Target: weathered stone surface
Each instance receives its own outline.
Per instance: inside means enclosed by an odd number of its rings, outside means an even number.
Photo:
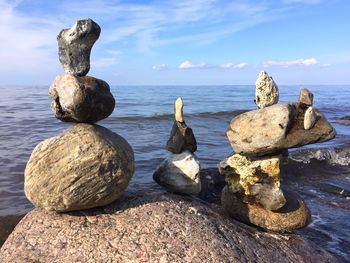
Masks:
[[[278,232],[291,232],[296,229],[306,226],[310,220],[310,212],[304,203],[301,198],[285,190],[285,195],[287,202],[285,206],[276,211],[272,211],[264,208],[256,204],[250,203],[245,203],[242,196],[238,193],[234,193],[226,186],[223,190],[221,198],[222,205],[225,209],[232,217],[241,221],[255,225],[267,230]]]
[[[314,111],[313,107],[309,107],[306,111],[304,117],[304,129],[307,130],[312,129],[315,124],[317,120],[317,116],[315,111]]]
[[[263,71],[261,71],[256,82],[256,86],[255,101],[258,108],[264,108],[272,105],[278,103],[279,97],[279,92],[278,87],[274,81],[272,77],[269,76],[267,72]]]
[[[160,185],[165,187],[168,191],[181,194],[197,194],[201,191],[200,172],[200,165],[195,155],[190,152],[186,151],[180,154],[172,154],[164,160],[153,174],[153,179]]]
[[[81,77],[72,75],[63,75],[61,76],[57,76],[50,88],[49,92],[52,99],[51,108],[57,118],[64,121],[69,121],[93,123],[108,117],[113,112],[115,105],[115,101],[113,96],[110,91],[109,85],[105,81],[88,76]]]
[[[177,154],[181,153],[185,151],[189,151],[193,153],[197,150],[197,143],[195,137],[191,128],[187,126],[185,122],[180,122],[174,121],[169,140],[167,141],[166,148],[169,151],[175,154]]]
[[[288,235],[270,234],[228,218],[219,206],[207,204],[192,198],[160,192],[151,193],[143,192],[136,195],[127,193],[118,201],[106,207],[84,211],[59,214],[36,209],[29,213],[17,226],[0,251],[0,262],[142,262],[281,262],[337,262],[336,259],[322,249],[294,234]]]
[[[101,126],[85,124],[76,124],[59,135],[44,141],[37,145],[32,153],[25,170],[25,178],[24,187],[27,198],[36,206],[48,210],[61,211],[68,211],[84,209],[105,205],[119,198],[128,185],[134,171],[134,157],[132,148],[122,137]]]
[[[322,113],[316,110],[317,121],[313,129],[307,130],[304,129],[304,109],[298,104],[278,104],[263,109],[250,111],[239,115],[232,119],[226,133],[231,145],[236,153],[254,156],[260,156],[276,152],[281,150],[313,143],[326,141],[334,138],[336,134],[335,130],[327,120]]]
[[[280,158],[276,157],[266,157],[258,159],[251,159],[239,154],[235,154],[219,163],[219,172],[224,176],[227,183],[231,191],[235,192],[239,192],[245,196],[247,200],[258,203],[267,209],[276,210],[284,206],[286,201],[282,191],[280,188]]]
[[[174,104],[174,111],[175,119],[177,122],[181,122],[181,124],[184,120],[183,115],[183,101],[181,97],[177,98]]]
[[[81,76],[85,76],[89,72],[90,66],[90,55],[92,47],[95,42],[99,37],[101,29],[97,23],[90,19],[85,19],[83,20],[79,20],[74,24],[72,28],[68,29],[64,29],[58,34],[57,38],[59,49],[59,59],[66,74],[73,74]]]
[[[302,88],[304,89],[301,89],[299,97],[299,103],[303,104],[307,106],[312,106],[313,104],[313,95],[314,97],[313,93],[312,93],[306,88]]]

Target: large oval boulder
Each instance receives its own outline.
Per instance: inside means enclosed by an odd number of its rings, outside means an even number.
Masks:
[[[35,147],[26,166],[24,187],[27,198],[37,207],[61,212],[91,208],[108,204],[119,198],[127,186],[134,172],[134,156],[132,148],[125,139],[109,130],[100,126],[87,124],[77,124],[55,137],[45,140]]]
[[[225,215],[218,206],[210,205],[192,198],[159,192],[144,191],[137,193],[126,193],[120,200],[102,208],[59,214],[36,209],[27,214],[7,240],[0,251],[0,262],[201,262],[338,262],[328,253],[296,235],[280,235],[263,232],[234,220]]]
[[[73,75],[64,75],[60,76],[58,75],[50,87],[49,93],[52,99],[51,108],[57,118],[63,121],[69,121],[93,123],[106,118],[113,112],[115,105],[115,100],[112,94],[111,94],[109,85],[105,81],[89,76],[85,76],[81,77]]]

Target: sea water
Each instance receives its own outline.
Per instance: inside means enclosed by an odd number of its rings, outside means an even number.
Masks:
[[[152,174],[156,167],[168,154],[165,147],[174,119],[173,112],[173,101],[180,96],[184,99],[184,117],[187,124],[193,129],[198,145],[197,153],[203,168],[216,167],[218,163],[232,153],[232,149],[226,137],[225,132],[231,119],[244,111],[256,109],[254,101],[255,86],[112,86],[111,90],[116,100],[116,107],[112,115],[98,124],[108,128],[126,138],[134,149],[136,162],[136,171],[131,184],[141,184],[150,191],[156,186],[152,179]],[[308,86],[314,94],[314,106],[323,112],[337,131],[337,137],[331,141],[291,150],[288,163],[282,167],[283,184],[287,185],[301,195],[310,209],[313,221],[309,226],[298,233],[315,242],[342,260],[350,261],[350,128],[350,121],[340,119],[350,115],[350,86]],[[50,99],[47,86],[2,86],[1,90],[0,103],[0,216],[19,215],[27,212],[33,207],[23,193],[23,174],[26,163],[34,147],[42,141],[56,135],[73,124],[62,122],[56,119],[50,109]],[[294,102],[298,100],[300,86],[280,86],[280,102]]]

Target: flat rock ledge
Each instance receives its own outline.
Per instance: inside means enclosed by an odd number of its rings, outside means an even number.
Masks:
[[[320,248],[296,235],[279,235],[267,233],[243,224],[228,217],[218,205],[208,204],[195,198],[172,194],[160,191],[150,194],[129,191],[118,201],[103,208],[98,208],[61,214],[35,209],[29,213],[25,217],[16,227],[3,246],[0,251],[0,262],[338,262],[335,258]]]

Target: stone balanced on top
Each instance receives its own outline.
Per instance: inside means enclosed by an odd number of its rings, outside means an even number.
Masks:
[[[86,75],[90,67],[90,54],[92,46],[99,36],[100,28],[92,19],[78,20],[71,29],[64,29],[58,34],[59,53],[60,61],[66,74],[56,78],[50,88],[50,94],[52,98],[52,110],[57,118],[66,121],[78,122],[57,136],[46,140],[35,147],[25,168],[25,193],[27,197],[36,207],[59,212],[87,209],[108,204],[119,198],[127,186],[134,172],[134,155],[133,150],[126,140],[119,135],[105,128],[92,123],[108,117],[113,111],[115,106],[115,101],[108,84],[104,81]]]
[[[254,224],[266,229],[282,232],[287,232],[306,225],[309,220],[309,211],[301,199],[281,189],[280,166],[284,157],[288,155],[288,149],[318,142],[322,142],[335,138],[336,132],[326,119],[323,114],[313,108],[313,94],[305,88],[301,90],[299,101],[294,103],[277,104],[279,95],[278,87],[267,73],[262,71],[256,83],[256,103],[259,109],[247,112],[234,117],[228,127],[226,134],[235,153],[220,163],[219,170],[229,185],[222,192],[222,204],[231,215],[240,220]]]
[[[153,179],[160,185],[166,188],[168,191],[180,194],[197,194],[201,191],[200,172],[200,163],[194,153],[197,149],[197,143],[192,130],[185,122],[183,116],[183,102],[182,98],[178,98],[174,104],[174,110],[175,120],[171,132],[170,137],[166,145],[167,150],[172,153],[159,165],[153,175]]]

